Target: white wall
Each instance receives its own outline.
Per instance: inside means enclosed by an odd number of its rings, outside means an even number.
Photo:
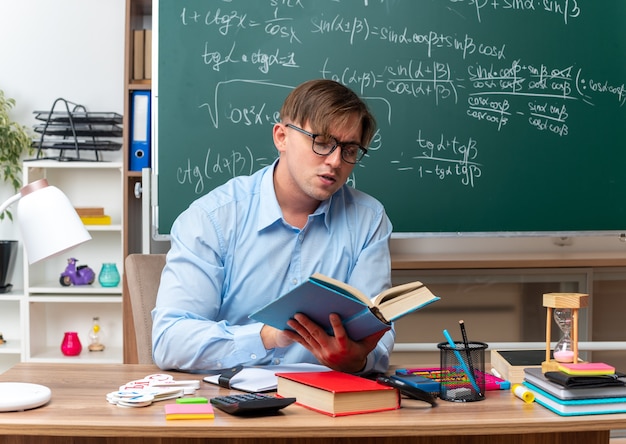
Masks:
[[[123,108],[124,28],[125,0],[0,0],[0,88],[17,101],[15,117],[29,125],[34,123],[32,111],[49,109],[56,98],[61,97],[86,106],[89,111],[112,111],[121,112]]]
[[[11,117],[30,128],[35,122],[33,111],[49,110],[56,99],[60,97],[85,106],[89,111],[117,112],[123,114],[123,97],[125,0],[0,0],[0,89],[18,102]],[[0,223],[0,238],[19,238],[19,231],[13,223],[6,220]],[[0,202],[13,195],[13,190],[4,183],[0,183]],[[104,160],[121,160],[121,152],[105,153]],[[14,282],[21,276],[22,259],[18,258]]]

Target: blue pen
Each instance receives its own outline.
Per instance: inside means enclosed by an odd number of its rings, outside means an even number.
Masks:
[[[475,375],[468,370],[466,363],[457,349],[456,350],[456,345],[449,333],[445,328],[443,333],[448,343],[453,350],[456,357],[474,388],[480,397],[482,395],[480,389],[477,384],[475,379]]]

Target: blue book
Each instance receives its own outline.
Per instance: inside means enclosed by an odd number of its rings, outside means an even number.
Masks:
[[[598,398],[593,398],[570,400],[562,400],[546,392],[528,381],[524,381],[523,385],[527,388],[534,394],[536,402],[561,416],[573,416],[603,414],[620,413],[626,413],[626,397]]]
[[[331,313],[336,313],[342,318],[344,326],[350,338],[357,341],[390,326],[391,322],[407,314],[420,309],[427,305],[440,299],[432,294],[422,283],[417,281],[396,286],[382,292],[371,300],[360,291],[350,285],[316,272],[307,281],[248,316],[255,320],[282,330],[288,329],[287,322],[297,313],[303,313],[332,335],[332,328],[328,318]]]
[[[392,379],[396,379],[401,381],[413,387],[417,388],[435,395],[438,395],[440,392],[440,381],[429,378],[421,375],[413,374],[402,374],[397,373],[390,376]]]
[[[413,378],[414,383],[436,382],[438,392],[440,388],[438,384],[445,383],[449,383],[458,384],[462,382],[470,382],[467,378],[463,369],[459,367],[450,367],[442,371],[440,367],[426,367],[422,368],[402,368],[396,369],[396,377],[410,384],[410,378]],[[486,391],[497,390],[509,390],[511,387],[511,382],[482,371],[474,370],[476,380],[483,384]],[[417,387],[424,390],[431,391],[419,386]]]

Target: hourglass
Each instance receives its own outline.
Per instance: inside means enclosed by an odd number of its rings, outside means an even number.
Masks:
[[[571,335],[573,315],[573,310],[570,308],[554,308],[553,310],[555,322],[562,332],[562,336],[555,346],[553,352],[553,357],[557,362],[568,363],[574,362],[574,353]]]
[[[578,309],[588,306],[588,295],[577,293],[547,293],[543,295],[543,306],[547,307],[546,328],[546,359],[542,364],[542,372],[558,370],[558,366],[559,362],[578,362]],[[553,317],[561,331],[562,337],[557,343],[553,351],[553,355],[554,359],[550,359],[551,326]]]
[[[88,347],[88,351],[103,351],[105,347],[102,343],[100,343],[101,330],[100,326],[99,317],[93,317],[92,322],[92,327],[89,332],[88,336],[89,336],[90,343]]]

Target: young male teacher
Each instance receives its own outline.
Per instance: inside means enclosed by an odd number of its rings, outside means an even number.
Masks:
[[[329,316],[335,333],[331,336],[301,313],[288,323],[294,331],[282,331],[251,320],[248,315],[305,281],[311,274],[318,272],[346,282],[373,296],[390,286],[390,262],[389,243],[392,227],[382,205],[375,199],[347,185],[346,181],[356,165],[362,159],[375,132],[375,120],[364,103],[353,91],[332,80],[312,80],[299,85],[287,97],[280,112],[280,122],[273,126],[273,140],[279,155],[274,163],[249,176],[236,177],[193,202],[177,219],[171,228],[171,246],[163,272],[153,317],[153,359],[160,368],[196,372],[245,365],[268,365],[306,362],[320,363],[336,370],[353,373],[380,372],[387,370],[395,334],[392,329],[372,335],[356,343],[348,337],[337,315]]]

